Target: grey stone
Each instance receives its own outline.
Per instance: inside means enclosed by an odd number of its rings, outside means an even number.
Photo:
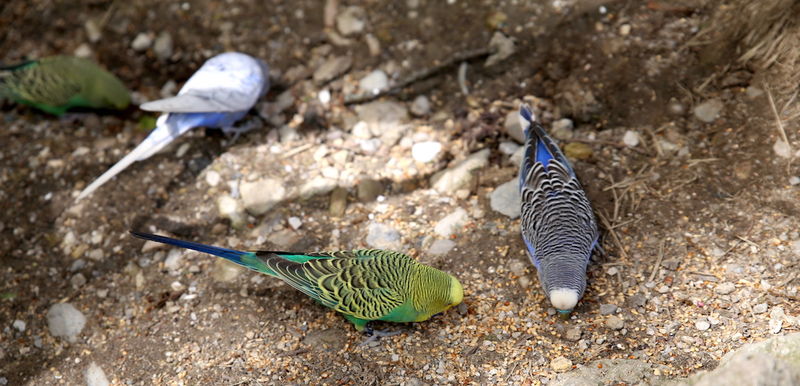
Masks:
[[[725,355],[720,362],[719,366],[711,371],[699,373],[686,380],[685,384],[697,386],[728,385],[754,386],[759,385],[800,385],[800,332],[777,337],[762,342],[746,345]]]
[[[239,201],[226,194],[227,195],[220,196],[217,200],[217,205],[218,211],[221,217],[229,219],[233,228],[241,228],[247,223],[246,215],[242,206]]]
[[[553,122],[550,132],[553,137],[560,140],[570,140],[573,136],[573,130],[574,126],[573,121],[567,118],[563,118]]]
[[[617,311],[618,307],[616,305],[612,304],[601,304],[599,308],[600,314],[603,315],[609,315],[613,314]]]
[[[640,139],[639,135],[636,131],[630,130],[626,130],[626,131],[623,136],[623,142],[626,146],[631,147],[635,147],[640,143]]]
[[[469,220],[469,217],[466,211],[462,208],[457,208],[457,209],[440,220],[436,225],[434,229],[435,233],[445,238],[448,238],[452,235],[459,234],[461,230]]]
[[[332,191],[329,206],[329,211],[332,216],[342,216],[346,210],[347,204],[347,198],[348,194],[347,190],[341,187],[337,187]]]
[[[442,148],[441,143],[436,141],[426,141],[424,142],[417,143],[412,146],[412,157],[415,161],[425,163],[430,162],[436,159]]]
[[[173,40],[169,32],[165,31],[158,35],[153,45],[153,51],[158,59],[164,61],[168,59],[172,56],[173,52]]]
[[[454,248],[456,244],[454,241],[447,239],[440,239],[433,242],[428,249],[428,253],[432,255],[443,255],[447,253]]]
[[[489,47],[492,53],[486,60],[485,65],[487,67],[500,63],[512,55],[516,52],[515,44],[513,39],[498,31],[496,31],[489,42]]]
[[[736,288],[734,284],[734,283],[729,282],[725,282],[717,285],[715,289],[716,294],[725,295],[732,293]]]
[[[525,136],[521,125],[519,119],[520,119],[518,111],[515,110],[508,113],[505,119],[504,126],[505,130],[508,135],[522,145],[525,141]]]
[[[551,382],[550,386],[589,386],[618,384],[637,385],[658,384],[665,379],[660,376],[655,375],[656,371],[663,373],[667,373],[668,367],[661,365],[648,363],[641,360],[619,359],[603,359],[581,366],[574,371],[564,374],[560,374]]]
[[[149,34],[142,32],[137,35],[134,39],[131,44],[131,48],[135,51],[143,51],[149,48],[152,44],[152,39]]]
[[[563,356],[560,356],[553,359],[550,363],[550,367],[555,371],[560,373],[565,372],[572,369],[573,364],[571,360]]]
[[[496,211],[513,219],[520,216],[521,206],[521,197],[519,191],[519,183],[516,178],[499,186],[491,193],[490,200],[490,205],[493,210]]]
[[[360,181],[357,188],[357,196],[360,202],[371,202],[376,200],[379,195],[383,193],[384,187],[382,183],[376,180],[365,178]]]
[[[756,305],[752,308],[754,314],[760,314],[765,313],[768,309],[768,305],[765,303],[761,303]]]
[[[359,88],[361,92],[368,93],[377,93],[387,88],[389,83],[389,79],[385,72],[381,70],[375,70],[363,78],[359,82]]]
[[[366,12],[362,7],[356,6],[350,6],[344,8],[336,17],[336,26],[340,33],[345,36],[357,34],[363,32],[366,26]]]
[[[221,282],[231,282],[237,278],[238,276],[244,269],[236,264],[231,262],[224,259],[215,259],[211,272],[211,275],[214,281]]]
[[[695,322],[695,328],[700,331],[705,331],[709,329],[711,325],[709,321],[704,319],[702,319]]]
[[[720,112],[724,106],[722,100],[715,98],[703,102],[696,106],[693,111],[696,118],[704,122],[709,123],[713,122],[718,117]]]
[[[318,84],[324,84],[338,77],[347,71],[352,64],[352,58],[349,56],[340,56],[338,57],[330,58],[317,68],[314,72],[312,78]]]
[[[335,352],[341,350],[349,339],[348,334],[341,330],[336,328],[327,328],[329,329],[312,331],[307,334],[303,340],[303,343],[315,350],[328,351]]]
[[[569,328],[566,332],[565,337],[568,341],[572,341],[574,342],[580,340],[582,333],[581,329],[579,327],[575,326],[576,327]]]
[[[91,362],[87,368],[84,373],[86,380],[86,386],[108,386],[110,383],[105,373],[101,367],[94,362]]]
[[[398,130],[398,126],[403,126],[408,121],[409,117],[408,111],[405,105],[394,101],[376,101],[360,105],[355,108],[358,118],[366,123],[372,135],[377,137],[380,136],[385,142],[389,143],[384,136],[386,132]]]
[[[451,168],[436,173],[431,179],[431,184],[434,189],[441,193],[453,193],[457,190],[466,187],[472,182],[473,178],[472,171],[485,167],[488,163],[488,158],[490,154],[490,149],[484,149],[471,155]]]
[[[86,317],[70,303],[57,303],[50,307],[47,313],[48,328],[52,336],[64,338],[73,343],[77,341],[77,337],[85,326],[86,322]]]
[[[606,321],[606,326],[611,329],[615,330],[619,330],[623,328],[624,326],[624,320],[619,317],[615,315],[611,315]]]
[[[249,182],[244,181],[240,182],[239,187],[243,204],[246,211],[254,215],[260,215],[265,213],[278,203],[284,199],[286,192],[280,180],[269,178],[264,178],[255,181]]]
[[[427,97],[423,95],[418,95],[413,101],[410,108],[410,112],[415,116],[421,117],[430,114],[431,110],[431,105],[430,101]]]
[[[366,239],[367,244],[374,248],[381,249],[396,250],[400,250],[402,247],[401,235],[397,230],[385,224],[372,222],[368,227],[368,233]]]

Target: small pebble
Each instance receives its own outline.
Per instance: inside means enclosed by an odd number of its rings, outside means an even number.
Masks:
[[[729,282],[725,282],[720,284],[716,286],[715,291],[718,294],[722,295],[726,295],[731,293],[736,290],[735,289],[735,285],[733,283]]]
[[[297,217],[296,217],[293,216],[288,218],[288,222],[291,227],[296,230],[300,228],[302,225],[302,221]]]
[[[580,340],[582,333],[582,332],[578,326],[568,329],[565,335],[565,338],[570,341],[576,341]]]
[[[26,328],[26,323],[23,321],[18,319],[13,322],[12,326],[20,332],[24,332]]]
[[[700,331],[705,331],[709,329],[711,325],[709,321],[705,320],[698,320],[695,324],[695,328]]]
[[[790,185],[794,186],[796,185],[800,185],[800,177],[796,176],[791,176],[788,181]]]
[[[616,305],[612,304],[601,304],[599,308],[600,314],[603,315],[609,315],[613,314],[617,311],[618,307]]]
[[[623,142],[626,146],[631,147],[636,147],[640,142],[639,134],[636,132],[632,130],[627,130],[623,136]]]
[[[142,32],[137,35],[134,39],[131,44],[131,48],[132,48],[136,51],[143,51],[150,47],[152,43],[152,38],[146,33]]]
[[[560,356],[553,359],[550,363],[552,369],[557,372],[565,372],[571,369],[573,364],[571,360],[562,356]]]
[[[754,306],[753,305],[753,309],[752,309],[755,314],[760,314],[765,313],[768,309],[768,305],[765,303],[761,303]]]
[[[611,329],[615,330],[619,330],[623,328],[624,326],[624,321],[619,317],[615,315],[610,315],[606,322],[606,326]]]
[[[425,163],[433,161],[437,157],[440,152],[442,148],[441,143],[434,141],[423,142],[417,143],[412,146],[412,156],[414,160],[418,162]]]

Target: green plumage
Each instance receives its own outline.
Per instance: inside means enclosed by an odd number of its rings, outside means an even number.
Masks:
[[[463,296],[462,286],[456,278],[444,272],[419,263],[402,253],[382,250],[362,250],[314,253],[295,253],[266,251],[252,252],[243,252],[137,232],[131,232],[138,237],[220,256],[245,267],[280,279],[324,305],[344,315],[361,332],[369,321],[377,320],[393,322],[417,322],[427,320],[432,316],[460,303]]]
[[[129,92],[119,79],[92,62],[81,58],[66,56],[53,56],[8,67],[0,68],[0,97],[7,97],[19,103],[26,104],[55,115],[63,115],[69,108],[76,107],[124,109],[130,104]]]

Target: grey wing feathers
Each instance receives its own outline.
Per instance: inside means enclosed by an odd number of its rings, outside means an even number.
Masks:
[[[203,93],[187,93],[171,97],[145,103],[139,106],[142,110],[160,112],[187,113],[220,112],[232,112],[245,110],[250,108],[243,108],[241,103],[242,97],[236,92],[229,89],[217,89],[215,90],[207,90]]]

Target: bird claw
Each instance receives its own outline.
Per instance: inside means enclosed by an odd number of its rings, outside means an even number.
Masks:
[[[257,119],[251,119],[238,126],[234,126],[222,128],[223,133],[230,138],[230,144],[235,143],[239,136],[254,129],[260,128],[262,126],[261,122]]]
[[[361,343],[360,342],[360,346],[367,345],[373,342],[377,342],[380,338],[393,336],[403,333],[399,330],[394,331],[382,330],[375,330],[371,327],[367,326],[364,331],[369,337]]]

